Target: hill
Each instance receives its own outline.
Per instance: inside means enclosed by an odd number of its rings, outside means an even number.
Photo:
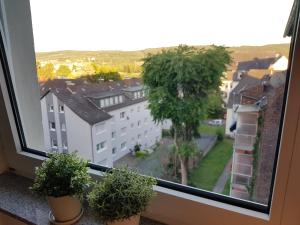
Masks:
[[[87,62],[93,60],[95,63],[106,64],[135,63],[141,63],[143,58],[150,53],[156,53],[160,51],[165,48],[156,48],[152,49],[148,49],[137,51],[70,51],[72,50],[64,51],[50,52],[36,53],[37,61],[46,61],[53,60],[59,63],[63,63],[67,60],[73,62]],[[249,46],[233,47],[229,47],[235,62],[253,59],[254,57],[261,58],[270,57],[274,56],[279,53],[288,57],[289,49],[289,44],[269,44],[271,45],[259,46]],[[194,46],[200,48],[205,48],[209,46]]]

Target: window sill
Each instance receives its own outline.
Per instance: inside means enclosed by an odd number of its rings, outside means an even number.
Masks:
[[[0,183],[4,184],[0,186],[0,211],[7,215],[23,222],[27,224],[36,225],[44,225],[49,224],[48,219],[49,208],[46,200],[42,198],[38,197],[34,195],[29,191],[28,187],[32,185],[32,181],[29,179],[10,173],[5,173],[0,175]],[[91,210],[84,204],[85,209],[83,218],[76,224],[80,225],[84,225],[88,224],[93,225],[99,225],[101,224],[92,214]],[[162,225],[161,223],[155,222],[148,219],[141,217],[141,225]]]

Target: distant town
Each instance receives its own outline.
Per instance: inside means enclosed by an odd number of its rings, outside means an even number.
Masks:
[[[79,155],[96,164],[109,167],[118,167],[127,166],[145,174],[246,200],[267,204],[271,183],[272,172],[275,155],[288,62],[289,44],[251,46],[227,48],[232,60],[220,76],[219,90],[210,91],[205,101],[205,115],[199,119],[199,126],[195,129],[200,133],[192,138],[193,154],[188,155],[185,168],[182,164],[182,157],[174,144],[174,120],[166,116],[159,121],[154,117],[153,99],[147,99],[152,94],[151,89],[144,82],[143,74],[146,70],[143,59],[159,53],[163,49],[153,49],[131,52],[112,51],[84,52],[72,51],[37,53],[37,73],[39,82],[45,146],[48,152],[59,152],[68,153],[77,151]],[[209,46],[200,46],[195,49],[207,49]],[[181,174],[186,170],[187,174],[185,178]]]

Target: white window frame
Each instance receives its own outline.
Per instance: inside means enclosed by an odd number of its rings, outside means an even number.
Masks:
[[[58,143],[56,139],[51,138],[51,147],[54,149],[58,149]],[[56,141],[56,145],[54,144]]]
[[[196,224],[215,225],[238,225],[242,224],[265,225],[295,225],[299,219],[300,197],[299,191],[300,187],[299,173],[300,169],[300,89],[300,66],[298,62],[300,61],[300,40],[298,34],[291,68],[292,75],[288,94],[288,98],[285,113],[285,119],[281,142],[280,158],[277,167],[277,171],[275,185],[270,214],[266,214],[195,196],[157,186],[154,188],[158,193],[149,206],[149,210],[143,215],[173,225],[192,225]],[[30,81],[22,84],[28,92],[28,96],[33,99],[35,91],[29,89],[29,83],[36,82],[32,57],[34,58],[33,48],[32,44],[33,42],[30,18],[28,12],[30,13],[29,0],[10,0],[0,2],[2,9],[5,8],[5,12],[4,16],[6,20],[4,25],[7,37],[11,37],[6,43],[8,50],[9,60],[13,59],[15,63],[13,66],[22,65],[22,74]],[[16,173],[30,178],[34,178],[34,168],[42,163],[45,158],[37,155],[22,151],[20,140],[17,133],[17,128],[13,114],[12,107],[4,80],[2,67],[0,67],[0,81],[2,96],[0,96],[0,114],[5,118],[0,128],[2,134],[4,138],[1,139],[2,148],[0,150],[4,152],[6,161],[10,168],[14,169]],[[27,106],[20,103],[19,104],[26,109],[31,109],[32,115],[22,114],[22,118],[25,124],[30,122],[32,131],[38,130],[33,135],[39,136],[41,129],[35,113],[38,113],[38,109],[39,105],[31,104],[32,103],[28,98]],[[12,76],[17,77],[21,76],[17,69],[13,71]],[[21,41],[18,37],[22,38],[22,45],[17,45]],[[98,175],[98,170],[94,173],[91,169],[91,173]],[[33,124],[29,121],[37,121]],[[17,29],[18,26],[23,29]]]
[[[66,129],[66,124],[65,123],[61,123],[61,131],[64,131],[65,133]]]
[[[49,107],[49,112],[54,112],[54,107],[55,106],[51,105]]]
[[[64,105],[59,105],[59,113],[64,113],[65,112],[64,109]]]
[[[102,152],[106,149],[107,145],[106,141],[102,141],[102,142],[96,144],[96,150],[98,153]]]
[[[126,112],[125,111],[121,111],[123,112],[120,112],[120,118],[121,120],[125,120],[126,116]]]
[[[50,120],[49,125],[50,131],[56,131],[56,123],[55,122],[51,122]],[[54,124],[54,129],[52,125]]]
[[[127,148],[126,144],[128,143],[125,141],[121,143],[121,151],[125,151]],[[124,145],[124,146],[123,145]],[[123,147],[122,146],[123,146]]]

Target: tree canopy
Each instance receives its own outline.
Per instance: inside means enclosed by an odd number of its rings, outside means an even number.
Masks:
[[[149,107],[153,116],[155,121],[162,121],[166,119],[171,119],[174,124],[183,124],[198,125],[200,119],[205,117],[208,100],[208,95],[214,90],[218,90],[221,83],[221,79],[226,68],[231,62],[231,58],[230,54],[225,47],[217,46],[213,46],[207,49],[196,49],[192,47],[184,46],[179,46],[178,48],[167,50],[157,54],[146,57],[143,66],[143,71],[142,75],[144,83],[149,89],[148,95]]]
[[[188,165],[189,157],[193,156],[195,152],[195,147],[192,142],[193,138],[198,135],[198,128],[201,120],[206,118],[209,100],[209,96],[213,91],[218,91],[221,84],[221,79],[227,67],[231,62],[230,52],[225,47],[219,46],[212,46],[209,48],[198,49],[187,46],[180,46],[174,49],[165,50],[157,54],[147,56],[144,61],[142,76],[144,83],[148,89],[148,94],[149,108],[153,117],[156,122],[161,122],[167,119],[171,119],[174,132],[174,144],[180,160],[181,168],[181,180],[182,184],[187,184],[188,174]]]

